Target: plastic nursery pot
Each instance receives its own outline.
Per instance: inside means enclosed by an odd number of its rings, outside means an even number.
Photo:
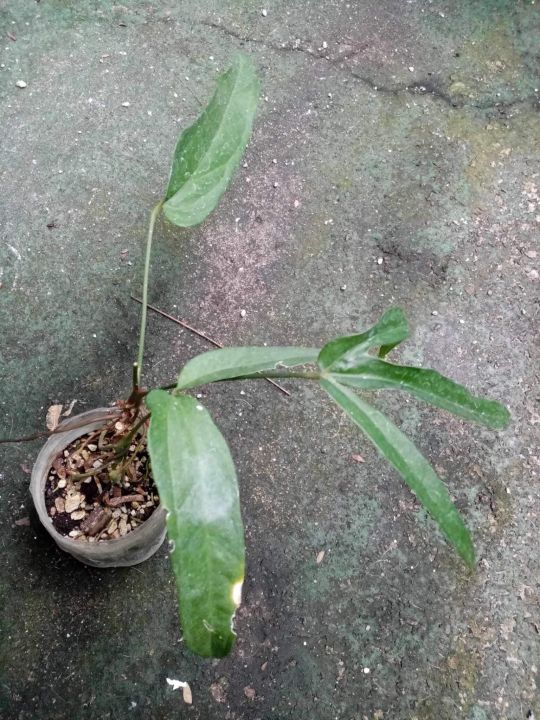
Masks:
[[[41,450],[33,467],[30,485],[30,491],[34,505],[41,523],[60,548],[85,564],[96,567],[117,567],[134,565],[145,561],[157,551],[165,539],[166,531],[166,512],[160,505],[148,519],[137,528],[123,537],[102,542],[90,543],[82,542],[62,535],[56,530],[46,509],[45,500],[45,486],[49,471],[53,462],[60,453],[79,437],[100,427],[106,419],[112,419],[118,412],[113,408],[100,408],[77,415],[63,422],[61,426],[66,431],[51,435]]]

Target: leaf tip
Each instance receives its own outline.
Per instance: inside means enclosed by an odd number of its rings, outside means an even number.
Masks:
[[[445,531],[447,538],[462,560],[463,560],[469,571],[474,571],[476,564],[475,550],[471,534],[461,519],[460,521],[461,527],[457,533]]]
[[[496,429],[503,430],[507,428],[511,420],[511,416],[510,412],[506,406],[501,403],[495,401],[495,406],[497,410],[497,414],[496,415],[497,419],[497,423],[495,426]]]
[[[463,559],[469,571],[474,571],[476,564],[476,560],[474,547],[471,540],[467,545],[467,546],[462,549],[460,553],[461,558]]]

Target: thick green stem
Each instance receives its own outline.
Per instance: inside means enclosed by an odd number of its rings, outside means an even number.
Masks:
[[[151,213],[147,237],[143,282],[141,321],[139,336],[139,343],[136,374],[137,374],[137,385],[140,386],[143,362],[147,316],[148,287],[152,242],[155,223],[162,207],[162,200],[154,208]]]

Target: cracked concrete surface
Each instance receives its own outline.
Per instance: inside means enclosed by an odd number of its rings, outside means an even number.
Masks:
[[[183,648],[166,548],[143,566],[105,572],[83,567],[58,552],[38,531],[14,521],[28,517],[27,474],[40,443],[3,448],[1,464],[0,663],[0,716],[6,720],[179,718],[239,720],[382,720],[514,720],[539,717],[538,406],[538,305],[540,196],[538,111],[540,12],[537,3],[521,0],[310,1],[111,2],[15,1],[1,5],[0,99],[4,132],[0,307],[1,434],[26,434],[42,423],[49,404],[77,399],[76,410],[100,406],[128,392],[137,326],[141,255],[148,214],[164,186],[177,132],[191,122],[212,89],[214,76],[238,49],[250,53],[261,74],[264,95],[246,161],[213,218],[192,232],[158,227],[151,292],[153,304],[194,322],[225,343],[318,344],[332,336],[365,328],[393,303],[405,309],[415,333],[395,358],[432,366],[481,393],[507,402],[514,418],[508,432],[494,434],[397,395],[378,393],[373,399],[415,440],[445,480],[474,535],[479,561],[474,575],[467,574],[397,477],[315,387],[290,384],[290,400],[264,384],[208,388],[203,396],[230,443],[240,476],[248,565],[236,650],[219,663],[196,659]],[[148,382],[169,382],[187,359],[207,346],[155,315],[149,325]],[[166,682],[167,677],[190,682],[194,704],[188,708]]]
[[[344,53],[339,47],[342,42],[338,43],[338,49],[333,53],[328,51],[328,44],[325,40],[322,47],[314,49],[313,45],[305,42],[298,38],[291,43],[274,43],[262,38],[247,36],[218,22],[212,21],[202,21],[202,24],[238,40],[244,45],[255,44],[277,52],[295,52],[303,53],[315,60],[323,61],[335,67],[378,93],[387,93],[397,96],[401,93],[427,94],[453,107],[460,107],[469,106],[484,110],[505,109],[521,104],[537,106],[540,101],[537,88],[524,97],[518,97],[505,101],[495,99],[487,103],[479,103],[466,98],[459,93],[453,95],[442,89],[439,80],[432,78],[431,72],[424,78],[404,83],[398,83],[389,85],[381,84],[371,77],[360,74],[351,66],[351,61],[358,59],[365,44],[355,49],[347,45]]]

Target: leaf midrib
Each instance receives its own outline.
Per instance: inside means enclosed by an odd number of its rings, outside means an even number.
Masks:
[[[202,532],[205,549],[204,556],[204,563],[206,567],[207,573],[206,577],[210,577],[214,569],[211,564],[210,559],[210,554],[207,549],[208,547],[208,532]],[[168,411],[167,416],[167,454],[169,459],[170,467],[174,468],[177,464],[172,462],[173,458],[171,452],[172,442],[171,444],[169,435],[170,423],[170,414]],[[210,592],[204,592],[204,600],[201,604],[206,611],[205,614],[213,618],[213,614],[210,611],[215,604],[210,602]],[[173,504],[175,505],[175,515],[176,513],[176,506],[174,488],[174,483],[171,481],[171,491]],[[208,652],[212,653],[212,646],[210,634],[207,635],[208,641],[207,648]],[[209,632],[203,623],[203,629],[207,634]],[[215,625],[209,622],[207,623],[213,627]],[[175,401],[175,411],[178,409]],[[181,594],[181,586],[180,591]]]
[[[221,131],[225,119],[230,109],[232,103],[232,99],[238,83],[238,80],[240,73],[235,67],[236,76],[237,76],[232,90],[229,95],[225,110],[222,115],[217,128],[207,149],[194,170],[185,181],[177,190],[165,203],[168,203],[182,190],[190,183],[192,183],[193,177],[201,165],[203,164],[210,152],[214,147],[216,138]]]
[[[358,378],[360,381],[364,379],[371,382],[377,382],[381,384],[381,389],[392,389],[404,391],[416,396],[425,401],[436,406],[443,406],[449,412],[461,417],[465,416],[478,422],[489,421],[491,404],[496,402],[476,396],[469,392],[467,388],[442,375],[435,370],[396,365],[385,361],[378,361],[394,368],[432,373],[434,377],[449,381],[456,386],[456,390],[463,393],[465,401],[478,407],[472,407],[459,401],[423,387],[418,386],[405,379],[385,378],[383,374],[383,366],[378,373],[367,366],[362,366],[341,373],[335,370],[324,374],[325,379],[335,379],[347,385],[346,378]],[[366,354],[365,359],[371,362],[374,358]],[[497,404],[493,404],[493,413],[497,408]]]

